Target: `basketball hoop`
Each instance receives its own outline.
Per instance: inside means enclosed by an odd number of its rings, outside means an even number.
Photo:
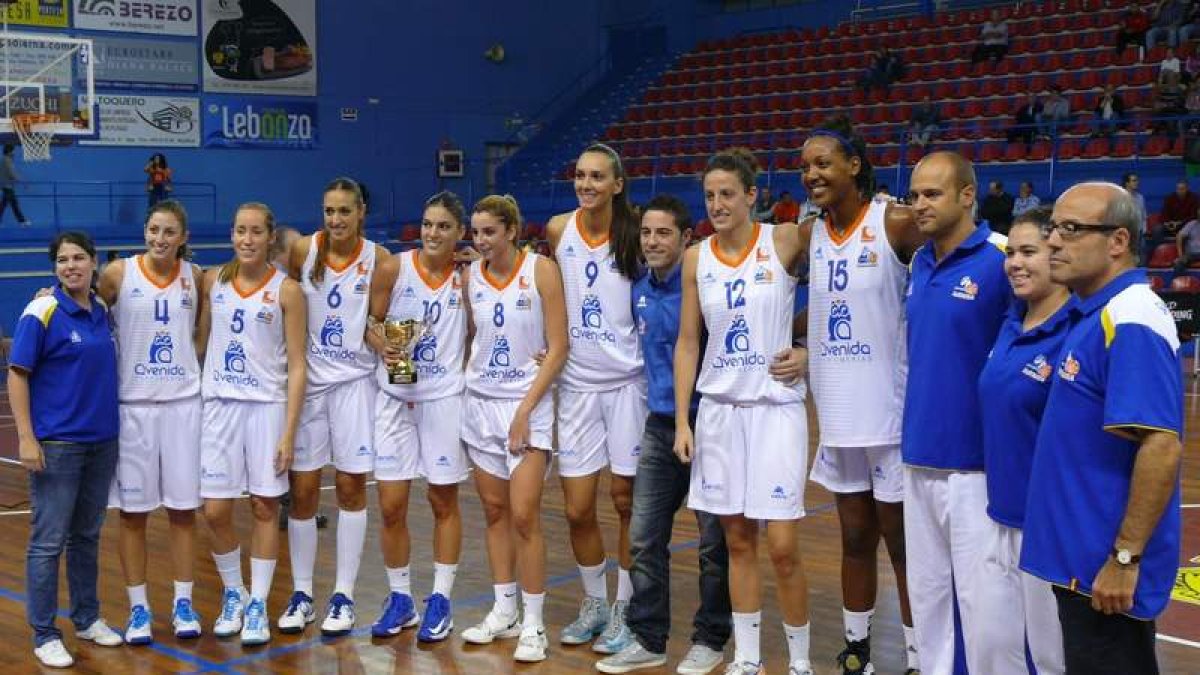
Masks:
[[[50,142],[54,135],[53,123],[58,122],[58,116],[51,114],[27,113],[19,113],[12,116],[12,125],[21,142],[24,162],[45,161],[50,160]]]

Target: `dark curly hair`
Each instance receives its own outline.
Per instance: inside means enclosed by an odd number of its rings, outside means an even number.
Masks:
[[[874,194],[876,185],[874,168],[869,159],[865,141],[854,130],[849,118],[844,115],[838,115],[828,119],[811,132],[810,138],[823,136],[834,139],[837,143],[839,150],[847,160],[856,157],[860,159],[860,170],[856,177],[856,184],[862,196],[869,197]]]

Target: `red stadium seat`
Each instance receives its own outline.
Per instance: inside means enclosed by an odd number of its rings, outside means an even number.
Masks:
[[[1011,143],[1007,146],[1001,161],[1010,162],[1023,161],[1026,157],[1026,149],[1024,144]]]
[[[1174,291],[1193,293],[1200,292],[1200,279],[1185,274],[1183,275],[1178,275],[1172,280],[1170,288]]]
[[[1065,160],[1078,158],[1080,151],[1080,142],[1076,139],[1066,139],[1059,144],[1058,153],[1058,158]]]
[[[1004,150],[1001,145],[993,143],[988,143],[983,146],[980,152],[978,161],[982,163],[987,163],[994,162],[1000,159],[1003,154]]]
[[[1153,274],[1148,276],[1148,279],[1152,290],[1157,291],[1164,289],[1165,283],[1161,275]]]
[[[420,240],[421,228],[419,224],[407,224],[402,226],[399,238],[400,242],[414,242]]]
[[[1142,155],[1151,157],[1158,156],[1165,154],[1171,149],[1171,143],[1170,139],[1159,136],[1154,136],[1147,140],[1143,148]]]
[[[1107,138],[1096,138],[1088,141],[1083,150],[1082,155],[1083,159],[1097,159],[1106,156],[1109,151],[1109,142]]]
[[[1120,137],[1110,152],[1110,155],[1116,158],[1127,158],[1133,156],[1136,150],[1134,139],[1130,137]]]

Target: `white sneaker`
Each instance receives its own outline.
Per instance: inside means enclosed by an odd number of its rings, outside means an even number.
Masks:
[[[93,642],[100,646],[110,647],[123,645],[124,641],[121,635],[106,624],[103,619],[96,619],[86,630],[77,632],[77,638]]]
[[[238,590],[226,588],[223,593],[220,613],[214,625],[214,634],[218,637],[229,637],[238,634],[242,630],[245,608],[249,598]]]
[[[135,605],[131,610],[130,618],[124,636],[125,643],[132,645],[146,645],[153,642],[152,629],[152,616],[144,605]]]
[[[761,663],[754,663],[742,661],[740,662],[732,662],[727,665],[724,675],[761,675],[764,671],[762,670]]]
[[[308,624],[315,621],[316,615],[311,596],[301,591],[294,591],[285,610],[278,620],[277,625],[280,631],[285,634],[301,633]]]
[[[321,627],[322,634],[328,636],[338,636],[347,634],[354,628],[355,622],[354,602],[343,593],[338,592],[331,597],[327,609],[327,613]]]
[[[809,660],[797,660],[791,662],[788,673],[788,675],[815,675]]]
[[[529,626],[521,630],[517,648],[514,652],[514,660],[521,662],[539,662],[545,660],[548,643],[544,626]]]
[[[522,631],[518,614],[501,615],[494,607],[480,623],[463,631],[463,638],[467,643],[483,645],[492,643],[496,639],[510,639],[520,636]]]
[[[46,642],[34,650],[34,654],[42,664],[48,667],[59,668],[66,668],[71,667],[74,663],[74,659],[66,649],[62,641],[57,639]]]
[[[269,621],[266,615],[265,603],[259,599],[252,599],[245,612],[244,626],[241,630],[241,641],[244,646],[252,646],[265,644],[270,641]]]
[[[690,648],[676,670],[679,675],[706,675],[723,662],[723,653],[703,644],[695,643]]]

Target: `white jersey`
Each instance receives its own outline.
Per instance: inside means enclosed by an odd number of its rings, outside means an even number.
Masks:
[[[833,447],[867,447],[900,443],[907,366],[904,292],[909,274],[889,244],[885,226],[886,203],[871,202],[863,216],[840,238],[821,219],[814,223],[810,248],[810,289],[808,319],[809,371],[820,427],[820,444]]]
[[[269,276],[258,287],[243,291],[237,286],[236,279],[228,283],[215,282],[210,292],[211,328],[204,367],[203,398],[259,402],[285,402],[287,397],[287,355],[283,314],[280,302],[281,288],[286,276],[271,267]]]
[[[413,319],[425,322],[425,331],[412,348],[411,355],[416,366],[418,379],[414,384],[389,385],[386,365],[381,361],[376,371],[381,391],[403,401],[430,401],[462,393],[464,383],[463,361],[467,331],[467,318],[463,306],[462,276],[460,270],[450,269],[439,287],[433,287],[433,281],[420,266],[417,249],[398,257],[399,272],[392,291],[387,316],[402,319]]]
[[[538,369],[533,356],[546,348],[542,301],[535,282],[535,268],[539,255],[521,252],[512,275],[507,280],[497,280],[484,270],[484,260],[476,261],[470,266],[469,288],[471,308],[475,329],[467,371],[466,387],[473,393],[483,397],[510,399],[523,398],[530,389]]]
[[[568,326],[570,350],[560,381],[564,388],[579,391],[601,391],[615,389],[641,379],[643,366],[642,354],[631,307],[631,281],[620,274],[608,238],[601,241],[590,241],[585,238],[578,210],[569,217],[554,255],[562,271]]]
[[[316,394],[331,386],[372,375],[377,358],[367,346],[364,339],[368,316],[371,279],[376,262],[375,243],[360,238],[359,249],[343,267],[335,268],[326,263],[323,280],[316,284],[310,278],[323,232],[315,234],[301,270],[301,282],[308,308],[308,396]]]
[[[186,261],[178,260],[176,270],[165,285],[159,286],[149,278],[142,255],[126,259],[122,284],[113,311],[119,350],[119,390],[121,403],[173,401],[197,396],[200,392],[200,369],[194,345],[198,291],[192,265]]]
[[[701,309],[709,336],[697,385],[700,394],[720,403],[735,404],[780,404],[802,402],[805,397],[804,385],[786,386],[774,380],[767,370],[776,354],[791,347],[794,295],[797,281],[780,263],[773,244],[773,225],[756,223],[754,235],[738,259],[728,260],[718,250],[715,236],[701,243],[696,273]]]

